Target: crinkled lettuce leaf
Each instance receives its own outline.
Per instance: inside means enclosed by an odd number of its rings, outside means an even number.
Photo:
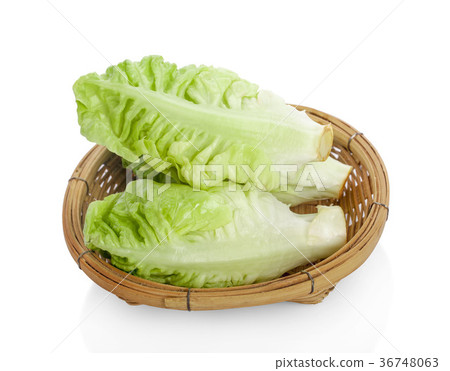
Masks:
[[[244,191],[239,187],[234,192],[225,187],[213,187],[208,190],[193,191],[191,186],[180,184],[165,185],[149,180],[138,180],[128,184],[125,192],[110,195],[103,200],[92,202],[87,211],[84,228],[85,243],[87,247],[107,254],[115,266],[140,277],[158,282],[188,287],[224,287],[248,284],[274,279],[293,268],[331,255],[346,242],[346,223],[342,209],[337,206],[327,207],[319,206],[317,214],[299,215],[291,212],[288,206],[278,201],[271,193],[254,190]]]
[[[292,164],[301,166],[308,162],[325,160],[330,152],[333,137],[330,125],[321,125],[315,122],[305,113],[294,109],[277,96],[264,90],[259,91],[257,85],[247,82],[231,71],[205,66],[188,66],[178,69],[175,64],[168,63],[158,56],[149,56],[138,62],[125,61],[115,66],[110,66],[104,74],[91,73],[81,77],[73,86],[77,104],[78,118],[82,134],[89,140],[103,145],[129,162],[135,162],[144,155],[159,159],[175,170],[181,182],[194,185],[194,165],[223,165],[223,174],[205,173],[206,177],[217,180],[229,180],[243,185],[252,179],[242,165],[253,171],[264,165],[264,169],[259,176],[262,189],[270,191],[276,187],[278,175],[270,170],[270,164]],[[227,165],[237,165],[237,171],[231,170]]]

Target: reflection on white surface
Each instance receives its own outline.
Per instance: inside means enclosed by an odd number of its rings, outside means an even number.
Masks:
[[[112,294],[88,316],[80,327],[85,342],[88,349],[95,352],[368,352],[373,351],[377,342],[385,341],[367,321],[368,319],[382,334],[388,319],[392,293],[391,270],[387,256],[381,246],[378,246],[365,264],[358,270],[338,284],[336,289],[319,305],[306,305],[288,302],[256,307],[204,312],[186,312],[143,306],[130,306]],[[90,313],[106,296],[107,292],[94,284],[87,295],[81,319]],[[352,306],[364,315],[365,320]]]

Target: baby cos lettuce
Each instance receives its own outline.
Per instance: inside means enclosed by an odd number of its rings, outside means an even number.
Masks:
[[[125,192],[111,195],[100,201],[92,202],[88,209],[85,222],[84,233],[87,247],[101,252],[109,257],[114,266],[144,278],[159,282],[188,287],[224,287],[255,283],[276,278],[292,268],[329,256],[346,242],[346,223],[342,209],[337,206],[319,206],[316,214],[299,215],[291,212],[288,206],[278,201],[272,194],[255,190],[245,191],[238,189],[232,193],[225,187],[213,187],[206,191],[193,191],[191,186],[175,184],[164,190],[165,185],[149,180],[138,180],[128,184]]]
[[[282,99],[267,91],[259,91],[257,86],[242,79],[231,71],[211,67],[191,65],[180,69],[174,64],[168,63],[158,56],[149,56],[138,62],[125,61],[115,66],[110,66],[103,75],[92,73],[80,78],[73,87],[76,98],[79,122],[82,134],[89,140],[103,145],[130,163],[145,155],[167,162],[166,171],[174,170],[181,182],[193,185],[193,165],[224,165],[223,172],[218,180],[228,180],[241,184],[249,182],[249,174],[240,166],[244,165],[253,170],[266,166],[259,176],[263,189],[269,191],[275,190],[279,182],[279,174],[270,170],[270,164],[291,164],[299,167],[311,161],[324,161],[329,155],[333,140],[331,125],[321,125],[312,120],[305,112],[300,112],[285,104]],[[237,171],[230,171],[228,165],[237,165]]]
[[[92,73],[81,77],[74,85],[81,133],[89,140],[105,146],[120,157],[138,176],[156,171],[165,173],[157,177],[164,183],[166,174],[178,183],[169,185],[142,178],[128,184],[126,190],[90,204],[85,218],[84,233],[86,246],[107,256],[114,266],[138,276],[158,282],[188,287],[224,287],[256,283],[277,278],[291,269],[329,256],[346,243],[346,222],[342,209],[337,206],[318,206],[317,214],[299,215],[290,211],[289,206],[313,200],[340,196],[351,167],[328,157],[333,141],[331,125],[319,125],[305,113],[295,110],[274,94],[263,90],[228,70],[192,65],[180,69],[157,56],[149,56],[138,62],[125,61],[109,68],[103,75]],[[280,174],[271,167],[296,166],[282,183]],[[204,166],[203,183],[196,184],[197,166]],[[257,172],[258,189],[246,187]],[[221,172],[207,169],[221,165]]]

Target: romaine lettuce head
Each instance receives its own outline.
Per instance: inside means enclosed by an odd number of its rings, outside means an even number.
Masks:
[[[166,185],[149,180],[138,180],[128,184],[125,192],[110,195],[102,201],[91,202],[87,211],[84,228],[85,243],[88,248],[101,251],[109,256],[113,265],[123,270],[153,281],[187,287],[224,287],[248,284],[274,279],[293,268],[329,256],[346,243],[346,224],[342,209],[337,206],[327,207],[319,205],[317,214],[299,215],[291,212],[288,206],[278,201],[271,193],[254,190],[244,191],[239,187],[234,191],[224,187],[213,187],[206,191],[194,191],[190,186],[179,184]]]
[[[249,171],[255,171],[263,166],[259,174],[260,188],[269,191],[276,187],[279,174],[270,171],[270,164],[289,164],[301,166],[308,162],[325,160],[330,152],[333,139],[331,126],[317,124],[304,112],[300,112],[285,104],[282,99],[267,91],[259,91],[257,86],[242,79],[231,71],[211,67],[191,65],[180,69],[174,64],[168,63],[158,56],[149,56],[138,62],[126,61],[108,68],[105,74],[92,73],[81,77],[74,85],[79,122],[82,134],[89,140],[103,145],[129,162],[134,162],[144,155],[159,159],[175,170],[181,182],[194,185],[194,165],[216,165],[223,166],[222,174],[207,172],[203,175],[217,181],[228,180],[242,184],[252,181]],[[236,170],[227,165],[237,165]]]

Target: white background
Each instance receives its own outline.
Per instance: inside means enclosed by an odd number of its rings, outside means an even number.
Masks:
[[[34,353],[47,356],[48,367],[103,364],[106,357],[92,359],[88,352],[164,352],[158,356],[108,357],[110,366],[150,368],[190,367],[229,368],[239,362],[260,362],[257,369],[273,369],[275,355],[174,356],[167,352],[277,352],[284,356],[301,356],[303,352],[324,354],[347,352],[377,360],[376,356],[439,356],[444,364],[448,352],[448,271],[450,219],[448,197],[450,179],[448,162],[450,87],[449,4],[444,1],[354,1],[203,2],[87,1],[68,2],[52,0],[54,7],[46,1],[4,2],[0,5],[1,57],[0,101],[1,175],[1,257],[2,279],[1,352],[14,357],[15,362],[35,363]],[[367,262],[356,272],[342,281],[322,304],[311,306],[289,303],[223,311],[186,313],[149,307],[131,307],[94,285],[76,266],[66,248],[62,232],[61,211],[67,180],[80,159],[93,145],[79,134],[72,85],[79,76],[92,71],[101,72],[124,59],[138,60],[148,54],[159,54],[181,66],[192,63],[226,67],[282,96],[287,102],[304,104],[335,115],[360,130],[375,145],[387,165],[391,184],[390,217],[379,244]]]

